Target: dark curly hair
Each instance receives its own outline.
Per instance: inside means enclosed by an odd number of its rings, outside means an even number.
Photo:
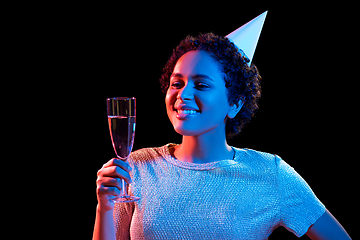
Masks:
[[[219,63],[220,68],[224,74],[225,85],[227,89],[228,100],[230,104],[236,103],[241,99],[244,103],[240,111],[235,118],[227,119],[226,126],[226,134],[227,138],[231,138],[239,134],[246,123],[248,123],[255,113],[258,108],[258,102],[261,95],[261,88],[260,83],[261,77],[255,65],[248,66],[249,59],[245,55],[242,50],[237,48],[228,38],[219,36],[212,33],[208,33],[206,34],[201,34],[196,37],[188,36],[174,49],[170,58],[163,69],[163,72],[160,79],[160,82],[163,93],[166,93],[170,83],[170,77],[179,58],[186,53],[193,50],[202,50],[206,52]]]

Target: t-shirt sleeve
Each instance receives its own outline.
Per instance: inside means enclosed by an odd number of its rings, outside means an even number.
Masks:
[[[281,225],[289,231],[293,232],[298,238],[303,235],[308,231],[309,227],[317,221],[325,212],[325,207],[315,195],[308,184],[305,181],[294,169],[278,156],[276,156],[276,160],[278,168],[279,188],[281,198],[280,201],[281,216],[280,217]]]

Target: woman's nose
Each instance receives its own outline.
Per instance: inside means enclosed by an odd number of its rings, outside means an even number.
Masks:
[[[179,92],[177,96],[177,99],[179,99],[183,101],[187,100],[191,100],[195,97],[194,96],[191,86],[188,85],[190,84],[186,84]]]

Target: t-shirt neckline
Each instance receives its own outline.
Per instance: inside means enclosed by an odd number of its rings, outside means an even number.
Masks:
[[[208,163],[201,163],[203,164],[184,162],[179,160],[172,156],[169,149],[179,144],[168,143],[170,144],[165,145],[165,159],[172,164],[179,167],[191,170],[202,171],[212,170],[218,168],[227,167],[233,165],[238,164],[238,161],[237,161],[240,157],[241,152],[237,149],[233,147],[231,148],[233,148],[235,152],[235,156],[233,160],[222,160],[214,162]]]

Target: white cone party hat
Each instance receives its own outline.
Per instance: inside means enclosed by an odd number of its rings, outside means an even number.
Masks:
[[[250,60],[249,64],[250,66],[255,51],[260,34],[267,14],[267,10],[265,12],[255,18],[234,31],[227,35],[226,37],[230,40],[240,49],[241,49]]]

